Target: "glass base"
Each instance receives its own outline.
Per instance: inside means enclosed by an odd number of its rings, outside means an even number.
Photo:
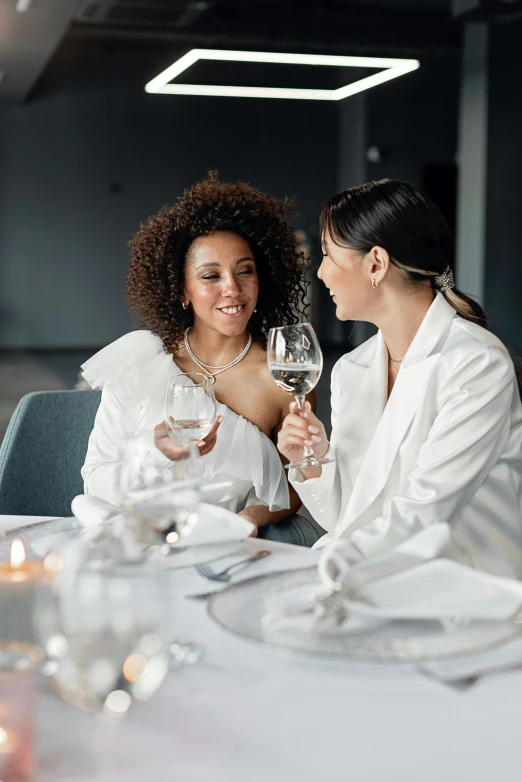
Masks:
[[[203,652],[202,647],[192,642],[186,641],[181,641],[177,640],[172,643],[170,647],[170,664],[169,666],[171,670],[198,662]]]
[[[321,465],[330,463],[334,460],[325,458],[319,459],[314,456],[309,456],[311,457],[306,457],[298,463],[292,463],[284,466],[286,469],[290,469],[294,468],[301,469],[321,466]]]

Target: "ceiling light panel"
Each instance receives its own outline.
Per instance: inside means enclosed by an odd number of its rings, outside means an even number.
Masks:
[[[146,92],[155,94],[208,96],[322,100],[338,101],[418,69],[420,65],[419,60],[388,58],[260,52],[204,49],[193,49],[179,59],[148,83],[145,87]],[[172,81],[197,62],[202,60],[297,65],[307,65],[382,69],[376,73],[336,89],[303,89],[275,87],[255,87],[172,83]]]

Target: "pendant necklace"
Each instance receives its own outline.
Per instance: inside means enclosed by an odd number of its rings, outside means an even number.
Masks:
[[[217,375],[238,364],[247,354],[252,344],[252,337],[250,334],[246,346],[236,359],[223,366],[215,366],[206,364],[198,359],[193,352],[190,346],[188,339],[189,327],[184,331],[184,345],[187,352],[196,365],[200,367],[208,378],[213,386]]]

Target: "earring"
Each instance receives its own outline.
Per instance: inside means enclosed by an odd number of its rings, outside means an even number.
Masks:
[[[254,312],[254,314],[257,313],[257,309],[255,309]]]
[[[188,308],[188,303],[184,302],[182,302],[182,308],[185,310],[189,309]]]
[[[372,286],[372,288],[376,289],[378,287],[378,283],[374,277],[371,282]]]

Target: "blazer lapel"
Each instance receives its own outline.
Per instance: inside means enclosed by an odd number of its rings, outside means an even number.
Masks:
[[[456,311],[439,294],[429,310],[407,352],[387,404],[385,399],[387,391],[387,353],[384,341],[379,333],[384,356],[374,357],[374,366],[368,376],[369,382],[377,382],[377,394],[381,394],[384,385],[383,412],[376,426],[371,429],[368,440],[368,447],[359,453],[357,474],[345,515],[337,534],[341,534],[346,528],[357,529],[357,520],[378,496],[386,484],[397,452],[422,401],[429,378],[440,355],[439,346]],[[362,395],[359,403],[354,405],[361,420],[355,430],[359,445],[364,444],[359,430],[364,426],[367,406],[366,400]],[[370,414],[378,409],[374,400]]]
[[[350,456],[346,462],[351,486],[355,484],[366,452],[381,418],[386,404],[387,386],[387,350],[380,331],[365,350],[356,352],[353,357],[346,357],[342,375],[341,404],[339,411],[339,420],[340,438],[348,438],[350,445]],[[342,399],[348,400],[346,404],[342,405]],[[350,392],[344,396],[343,390]]]

